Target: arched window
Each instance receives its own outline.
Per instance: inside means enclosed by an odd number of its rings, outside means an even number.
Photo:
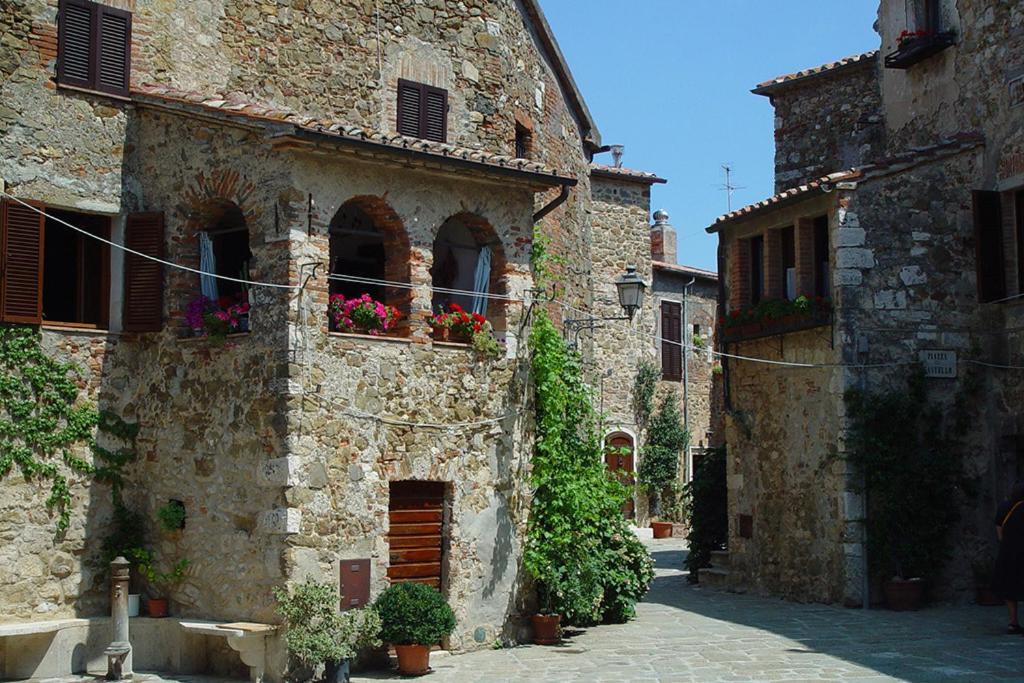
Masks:
[[[497,334],[505,331],[505,301],[488,295],[503,295],[505,291],[505,258],[501,243],[491,225],[481,217],[463,212],[449,218],[440,226],[433,247],[433,265],[431,269],[433,290],[432,307],[435,312],[449,309],[452,304],[457,304],[466,311],[486,316]]]
[[[397,319],[387,332],[403,335],[408,333],[408,316],[410,309],[411,289],[397,285],[410,283],[409,242],[398,215],[380,197],[364,196],[350,199],[339,208],[329,226],[329,260],[331,276],[329,290],[332,301],[339,296],[347,300],[356,299],[365,294],[388,307],[393,307],[398,313]],[[331,329],[340,329],[334,316],[328,315]]]
[[[231,278],[251,280],[250,266],[252,258],[249,242],[249,233],[244,214],[236,204],[228,201],[218,201],[207,205],[202,228],[199,234],[200,270]],[[200,281],[202,294],[222,307],[242,303],[249,303],[248,286],[238,282],[202,275]]]

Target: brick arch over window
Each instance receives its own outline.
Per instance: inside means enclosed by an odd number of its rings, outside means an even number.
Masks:
[[[490,264],[487,293],[505,295],[508,265],[503,246],[493,226],[481,216],[467,212],[461,212],[450,217],[441,224],[435,237],[433,248],[432,284],[435,289],[454,289],[475,291],[474,283],[475,273],[482,248],[487,247],[490,251]],[[506,323],[506,302],[501,299],[490,298],[486,300],[485,314],[497,333],[504,332]],[[470,311],[474,297],[435,291],[432,298],[432,305],[435,310],[454,301]]]
[[[329,268],[332,275],[354,276],[374,280],[410,284],[410,241],[401,219],[383,198],[370,195],[353,197],[340,206],[329,225]],[[343,294],[347,299],[367,293],[386,304],[397,308],[403,317],[397,329],[402,334],[408,333],[412,296],[412,289],[373,283],[362,283],[338,280],[330,280],[330,294]]]

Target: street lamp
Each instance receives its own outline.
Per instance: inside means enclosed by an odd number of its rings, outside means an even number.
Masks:
[[[615,282],[619,300],[628,320],[632,322],[635,312],[641,308],[644,292],[647,286],[637,273],[634,265],[628,265],[625,271]]]
[[[624,273],[617,278],[614,282],[618,295],[619,302],[625,314],[624,316],[577,319],[569,319],[564,321],[564,327],[567,334],[574,334],[574,347],[581,331],[585,329],[592,330],[603,326],[598,323],[609,321],[627,320],[631,322],[635,314],[642,306],[643,296],[647,286],[636,271],[636,266],[628,265]]]

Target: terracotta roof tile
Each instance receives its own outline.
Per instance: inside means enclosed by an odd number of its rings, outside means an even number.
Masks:
[[[576,180],[540,163],[476,149],[462,148],[448,144],[412,138],[376,131],[367,131],[360,127],[333,120],[320,120],[288,110],[274,108],[261,103],[245,101],[239,94],[202,94],[156,84],[145,84],[132,88],[133,99],[142,103],[152,101],[196,107],[203,113],[218,113],[226,116],[244,117],[257,122],[286,123],[307,131],[338,138],[373,143],[389,149],[409,149],[441,158],[458,158],[478,163],[485,166],[512,170],[549,177],[558,184],[574,184]]]
[[[653,269],[679,273],[708,279],[717,280],[719,276],[717,272],[679,264],[673,264],[665,262],[653,261],[652,264]]]
[[[751,91],[757,94],[768,94],[792,83],[816,76],[828,75],[846,67],[864,64],[876,60],[879,53],[878,49],[867,52],[843,58],[839,60],[796,72],[779,76],[759,84]]]
[[[628,168],[611,166],[591,162],[590,166],[591,174],[608,177],[616,177],[625,180],[632,180],[649,184],[658,183],[665,183],[668,181],[652,173]]]
[[[838,183],[877,177],[899,172],[923,162],[947,157],[984,144],[984,136],[975,132],[963,132],[933,145],[911,148],[906,152],[881,159],[873,163],[830,174],[812,181],[806,184],[791,188],[765,199],[720,216],[706,231],[712,233],[719,231],[726,224],[738,219],[745,218],[768,211],[777,206],[797,201],[817,191],[826,191],[822,186],[834,185]]]

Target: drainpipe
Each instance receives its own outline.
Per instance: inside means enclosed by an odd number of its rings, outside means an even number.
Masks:
[[[571,185],[562,185],[559,195],[550,202],[537,211],[533,216],[533,220],[535,224],[537,223],[567,200],[571,189]]]
[[[690,281],[684,285],[682,308],[682,331],[681,338],[684,342],[682,348],[683,368],[684,428],[688,437],[686,456],[686,474],[688,482],[692,477],[692,439],[690,439],[689,404],[688,400],[689,388],[688,370],[690,350],[685,342],[686,338],[692,339],[689,332],[688,311],[688,297],[690,288],[695,282],[695,277],[691,277]]]

